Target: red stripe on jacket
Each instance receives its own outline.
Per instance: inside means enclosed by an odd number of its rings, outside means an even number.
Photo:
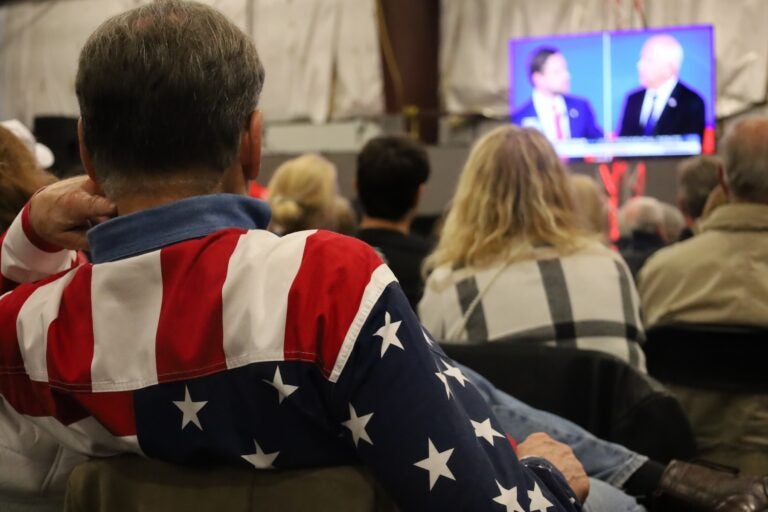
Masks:
[[[225,354],[223,344],[223,310],[222,293],[230,258],[244,230],[228,229],[198,240],[191,240],[163,248],[160,253],[163,284],[163,295],[156,340],[156,358],[158,381],[162,382],[195,377],[226,369]]]
[[[330,375],[347,332],[357,313],[363,294],[373,272],[383,262],[373,250],[361,241],[326,231],[319,231],[307,238],[301,265],[288,294],[284,350],[285,360],[299,360],[316,362],[326,376]]]

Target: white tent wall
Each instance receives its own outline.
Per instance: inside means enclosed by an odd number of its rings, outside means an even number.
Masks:
[[[478,112],[494,117],[508,115],[508,42],[509,38],[562,33],[578,33],[617,29],[640,28],[643,24],[642,16],[633,8],[635,4],[644,5],[647,26],[654,27],[699,23],[713,24],[715,28],[715,50],[717,62],[717,117],[729,116],[765,101],[768,88],[768,38],[764,29],[768,14],[768,2],[761,0],[581,0],[442,0],[441,57],[442,94],[447,111],[456,114]]]
[[[253,37],[268,73],[262,103],[266,121],[307,120],[320,124],[331,119],[383,114],[383,79],[375,14],[375,0],[211,0],[206,2],[222,11]],[[44,114],[77,115],[78,110],[74,90],[77,56],[88,35],[108,17],[146,1],[140,0],[53,0],[46,2],[19,2],[0,9],[0,118],[17,118],[31,125],[34,116]]]
[[[4,16],[3,38],[0,47],[0,119],[17,118],[30,126],[35,115],[48,114],[76,115],[78,111],[74,88],[74,81],[79,51],[90,33],[106,18],[134,6],[135,2],[128,0],[97,1],[93,0],[68,0],[63,1],[15,3],[2,9]]]

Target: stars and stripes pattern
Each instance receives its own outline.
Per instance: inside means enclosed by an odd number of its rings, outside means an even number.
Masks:
[[[53,277],[20,286],[0,299],[0,395],[17,411],[44,428],[67,447],[96,456],[129,451],[181,464],[232,463],[263,469],[365,463],[403,510],[580,511],[561,475],[543,460],[519,462],[493,414],[472,384],[423,330],[390,270],[362,242],[325,232],[303,232],[280,238],[261,230],[223,229],[212,234],[107,263],[73,265],[74,254],[37,246],[20,221],[3,237],[0,270],[14,282],[25,282],[53,272]]]

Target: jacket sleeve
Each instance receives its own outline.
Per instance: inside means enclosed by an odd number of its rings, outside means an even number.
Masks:
[[[394,278],[360,306],[358,331],[353,333],[355,340],[346,360],[336,366],[343,366],[331,398],[342,433],[402,510],[451,510],[486,511],[520,510],[573,511],[582,509],[561,473],[544,459],[532,458],[520,461],[495,416],[474,386],[424,331]]]
[[[29,202],[27,204],[8,229],[0,238],[0,293],[7,292],[19,284],[33,282],[76,266],[78,254],[74,251],[66,250],[48,243],[35,233],[29,221]]]

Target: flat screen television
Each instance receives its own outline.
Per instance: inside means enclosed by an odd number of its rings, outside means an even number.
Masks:
[[[514,39],[509,41],[510,77],[510,115],[513,123],[540,129],[552,142],[561,157],[606,160],[614,158],[641,158],[659,156],[680,156],[714,152],[715,96],[713,29],[710,24],[631,31],[620,31]]]

